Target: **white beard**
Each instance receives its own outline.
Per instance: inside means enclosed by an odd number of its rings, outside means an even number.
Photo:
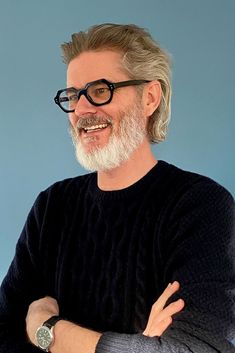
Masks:
[[[112,119],[109,117],[105,118],[111,122],[111,135],[107,144],[103,147],[97,147],[87,153],[84,148],[76,132],[71,126],[70,131],[75,148],[77,161],[86,169],[92,171],[105,171],[113,169],[119,166],[128,160],[133,152],[138,148],[143,141],[146,135],[146,129],[141,108],[137,103],[134,108],[128,110],[127,113],[121,112],[119,114],[119,126],[117,131],[113,131]],[[96,116],[94,119],[104,121],[104,117],[100,118]],[[92,116],[88,117],[91,121]]]

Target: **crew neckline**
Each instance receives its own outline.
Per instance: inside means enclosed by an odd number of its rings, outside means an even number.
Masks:
[[[168,165],[168,163],[159,159],[157,164],[150,169],[143,177],[131,185],[123,189],[115,190],[103,190],[98,187],[97,180],[97,172],[92,174],[91,183],[91,189],[93,197],[100,199],[119,199],[131,197],[132,195],[137,193],[142,192],[148,187],[150,186],[152,181],[156,182],[159,179],[161,179],[162,175],[165,174],[164,171]]]

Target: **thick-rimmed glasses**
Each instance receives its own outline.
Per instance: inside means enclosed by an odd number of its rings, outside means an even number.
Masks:
[[[144,83],[151,82],[147,80],[131,80],[114,83],[110,82],[105,79],[102,79],[87,83],[85,87],[81,89],[77,89],[73,87],[68,88],[59,90],[56,95],[54,99],[55,102],[65,113],[74,112],[78,101],[83,94],[91,104],[95,106],[101,106],[110,103],[113,97],[113,93],[115,89],[128,86],[135,85],[140,85]]]

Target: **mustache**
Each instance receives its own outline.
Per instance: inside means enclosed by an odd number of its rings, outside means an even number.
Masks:
[[[113,124],[112,119],[111,117],[107,116],[108,117],[104,117],[97,115],[90,115],[85,117],[79,118],[76,127],[77,129],[81,129],[90,127],[94,125],[107,124],[111,125]]]

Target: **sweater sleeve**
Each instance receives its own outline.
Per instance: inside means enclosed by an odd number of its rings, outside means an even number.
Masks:
[[[96,353],[187,353],[191,352],[196,353],[235,353],[235,346],[231,343],[235,335],[235,316],[234,309],[235,297],[234,256],[235,251],[234,244],[234,202],[230,194],[222,186],[206,179],[188,188],[169,203],[167,215],[167,230],[162,241],[162,251],[164,259],[164,280],[168,283],[178,279],[181,285],[181,291],[175,295],[174,300],[180,297],[184,299],[186,304],[185,309],[174,317],[172,326],[160,337],[149,338],[140,334],[130,335],[107,332],[102,335],[97,346]]]
[[[39,234],[38,221],[40,216],[38,204],[43,203],[40,195],[30,212],[20,237],[17,243],[15,255],[7,273],[1,285],[0,292],[0,353],[36,353],[41,351],[29,343],[26,334],[26,329],[25,320],[29,304],[33,301],[45,295],[42,284],[41,275],[37,261],[37,256],[39,245]],[[43,204],[40,209],[44,209]]]

